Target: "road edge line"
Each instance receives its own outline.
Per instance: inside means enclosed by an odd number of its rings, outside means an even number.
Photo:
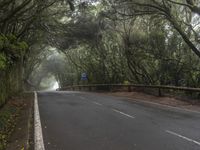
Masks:
[[[45,150],[43,138],[41,123],[39,109],[38,104],[38,100],[37,93],[38,92],[34,91],[34,150]]]

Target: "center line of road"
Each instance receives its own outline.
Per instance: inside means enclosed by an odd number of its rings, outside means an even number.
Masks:
[[[97,105],[101,106],[103,105],[97,102],[92,102]]]
[[[181,138],[190,142],[192,142],[200,146],[200,142],[194,140],[179,134],[168,130],[165,131],[168,133],[174,135]]]
[[[115,109],[111,109],[114,111],[121,114],[134,119],[136,117],[130,116],[132,115],[127,114]]]

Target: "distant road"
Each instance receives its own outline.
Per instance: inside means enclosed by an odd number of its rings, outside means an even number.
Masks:
[[[44,142],[46,150],[200,150],[200,113],[197,113],[155,105],[146,104],[123,101],[127,98],[108,96],[101,94],[78,92],[38,92],[38,102],[41,120]]]

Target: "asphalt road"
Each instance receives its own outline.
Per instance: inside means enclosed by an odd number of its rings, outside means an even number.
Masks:
[[[200,150],[200,113],[191,112],[162,106],[142,103],[124,101],[126,98],[110,96],[100,94],[79,92],[38,92],[38,100],[45,147],[46,150]]]

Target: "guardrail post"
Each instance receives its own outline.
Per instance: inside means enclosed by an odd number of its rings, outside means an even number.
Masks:
[[[162,95],[161,90],[162,89],[158,88],[158,94],[161,98]]]
[[[112,91],[113,93],[113,85],[110,85],[109,89],[111,93]]]
[[[131,85],[128,85],[128,92],[132,92]]]
[[[162,92],[167,92],[164,90],[176,91],[184,91],[186,95],[191,95],[192,97],[197,96],[199,100],[200,98],[200,88],[184,87],[169,86],[159,85],[145,85],[129,84],[131,85],[123,84],[95,84],[91,85],[76,85],[64,87],[58,90],[72,90],[70,91],[78,90],[82,90],[97,91],[98,89],[101,90],[112,91],[119,88],[121,91],[121,87],[122,88],[129,91],[127,92],[131,92],[134,91],[135,88],[148,88],[153,89],[154,92],[157,92],[157,95],[161,97],[162,96],[164,96],[164,93]],[[194,93],[195,95],[192,94]]]

